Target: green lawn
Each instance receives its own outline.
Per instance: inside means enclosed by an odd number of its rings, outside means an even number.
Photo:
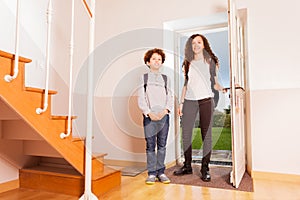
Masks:
[[[212,131],[213,139],[212,145],[214,150],[231,150],[231,129],[229,128],[217,127],[213,127]],[[194,128],[193,135],[192,149],[199,149],[202,147],[202,143],[200,131],[200,128]]]

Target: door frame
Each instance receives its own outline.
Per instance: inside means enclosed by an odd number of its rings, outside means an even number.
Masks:
[[[197,18],[183,19],[178,20],[178,24],[175,19],[175,21],[165,22],[164,27],[165,30],[170,30],[174,32],[173,37],[164,37],[164,43],[173,43],[174,54],[173,57],[175,67],[174,70],[174,83],[173,87],[175,95],[178,97],[180,93],[179,73],[180,67],[179,68],[180,63],[178,57],[174,56],[179,51],[176,39],[176,35],[184,31],[186,32],[190,32],[196,29],[198,30],[202,29],[203,30],[218,28],[228,26],[228,13],[222,12],[223,13],[218,13],[207,16],[202,16]],[[175,142],[175,158],[177,164],[182,164],[181,156],[180,133],[180,121],[176,116],[174,120]],[[175,105],[175,111],[178,109]],[[246,69],[243,73],[247,73]],[[246,135],[246,141],[248,138],[246,133]],[[248,106],[246,100],[246,107]],[[247,121],[245,125],[247,128]],[[246,153],[250,151],[246,151]],[[244,76],[247,77],[247,75]]]

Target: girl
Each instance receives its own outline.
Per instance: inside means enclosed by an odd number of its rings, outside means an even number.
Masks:
[[[218,91],[224,90],[218,82],[216,74],[216,68],[219,66],[218,59],[212,51],[208,41],[203,35],[197,34],[193,34],[188,40],[185,47],[185,56],[183,64],[183,69],[185,77],[185,81],[182,92],[178,114],[182,117],[182,136],[184,152],[184,166],[178,170],[174,171],[174,175],[180,176],[178,175],[192,174],[192,169],[191,165],[192,157],[192,136],[195,120],[198,112],[199,112],[201,133],[202,134],[203,150],[203,155],[201,168],[202,180],[205,181],[210,181],[211,179],[209,171],[209,164],[211,156],[212,146],[212,123],[214,107],[214,93],[218,94]]]

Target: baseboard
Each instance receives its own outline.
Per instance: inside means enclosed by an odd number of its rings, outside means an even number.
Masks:
[[[104,162],[105,165],[116,166],[139,166],[143,167],[141,166],[145,166],[147,165],[146,162],[141,162],[131,161],[117,160],[113,160],[105,159]],[[176,160],[175,160],[173,161],[172,161],[168,163],[166,163],[166,168],[172,167],[172,166],[176,165]]]
[[[139,166],[143,167],[141,166],[146,166],[146,162],[140,162],[132,161],[116,160],[105,159],[104,162],[105,165],[116,166]]]
[[[251,177],[252,177],[252,167],[251,166],[247,164],[246,166],[246,170]]]
[[[266,172],[252,171],[251,175],[254,180],[257,179],[261,179],[273,181],[281,181],[286,182],[299,183],[300,185],[300,175],[290,174],[274,173],[270,172]]]
[[[0,193],[1,193],[11,190],[18,188],[19,188],[19,179],[14,180],[3,183],[0,183]]]

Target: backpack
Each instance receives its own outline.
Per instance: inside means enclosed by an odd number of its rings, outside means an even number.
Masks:
[[[147,83],[148,81],[148,73],[145,73],[144,76],[144,90],[146,94]],[[164,88],[165,86],[166,95],[168,95],[167,84],[167,76],[165,74],[161,74],[165,83],[165,84]]]
[[[214,89],[213,87],[212,90],[213,94],[214,92],[214,106],[216,109],[219,99],[219,91]]]
[[[216,66],[214,62],[211,62],[210,71],[211,88],[213,93],[214,93],[214,98],[213,96],[214,102],[214,107],[216,108],[219,101],[219,91],[214,89],[215,82],[214,77],[216,74]]]

